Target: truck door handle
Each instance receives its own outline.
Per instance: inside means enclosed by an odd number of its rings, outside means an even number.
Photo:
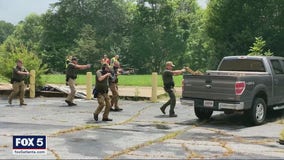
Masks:
[[[204,86],[207,88],[211,88],[212,86],[208,84]]]

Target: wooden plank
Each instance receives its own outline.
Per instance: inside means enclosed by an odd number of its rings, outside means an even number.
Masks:
[[[69,86],[62,86],[51,84],[49,84],[45,86],[53,88],[56,90],[60,92],[62,92],[68,94],[70,93],[70,89]],[[86,93],[85,93],[81,91],[77,91],[75,95],[76,98],[81,98],[85,99],[86,97]]]

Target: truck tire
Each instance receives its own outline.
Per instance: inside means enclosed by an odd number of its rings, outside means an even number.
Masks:
[[[194,107],[195,115],[201,120],[205,120],[210,118],[213,113],[213,110],[208,109],[206,108]]]
[[[262,98],[256,98],[253,103],[251,109],[245,111],[246,120],[247,119],[249,119],[249,123],[253,125],[259,125],[263,123],[264,123],[266,116],[267,110],[267,106],[265,102]]]

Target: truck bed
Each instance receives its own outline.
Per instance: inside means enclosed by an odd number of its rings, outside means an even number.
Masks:
[[[184,99],[185,98],[188,97],[192,98],[196,98],[212,100],[239,101],[241,96],[235,94],[235,85],[236,81],[247,81],[248,85],[247,87],[249,87],[249,85],[254,85],[249,83],[249,79],[254,79],[252,80],[258,79],[254,77],[258,77],[260,76],[269,78],[269,74],[266,72],[243,72],[223,71],[207,71],[205,75],[184,75],[184,86],[182,95]],[[246,92],[242,95],[247,96],[248,96]]]

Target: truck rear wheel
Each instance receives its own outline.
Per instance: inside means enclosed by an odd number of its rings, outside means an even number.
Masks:
[[[254,101],[251,109],[245,111],[245,117],[246,115],[247,119],[249,119],[251,124],[254,125],[259,125],[263,123],[264,123],[266,117],[267,107],[266,103],[265,102],[262,98],[256,98]]]
[[[202,120],[209,119],[213,113],[213,110],[208,109],[206,108],[194,107],[195,114],[198,118]]]

